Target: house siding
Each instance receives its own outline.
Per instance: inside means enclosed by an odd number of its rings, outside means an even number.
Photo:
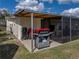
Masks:
[[[31,21],[30,17],[21,17],[21,22],[20,20],[22,27],[25,27],[30,28],[31,26]],[[41,18],[34,18],[34,28],[40,28],[41,26]]]
[[[21,31],[20,18],[19,17],[12,19],[14,18],[6,17],[6,30],[10,32],[12,27],[13,36],[14,34],[17,39],[21,39]]]
[[[10,32],[11,31],[10,27],[13,27],[12,28],[13,35],[17,36],[16,37],[16,38],[21,39],[22,37],[22,27],[27,27],[27,29],[31,27],[31,21],[30,17],[26,18],[28,17],[17,17],[13,18],[9,17],[6,17],[6,30]],[[41,18],[35,18],[34,21],[34,28],[41,28]],[[12,26],[11,26],[11,25],[12,25]]]

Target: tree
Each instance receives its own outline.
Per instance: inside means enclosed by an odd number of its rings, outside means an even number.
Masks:
[[[0,19],[5,19],[5,17],[10,15],[10,14],[7,9],[3,8],[4,9],[0,9]]]

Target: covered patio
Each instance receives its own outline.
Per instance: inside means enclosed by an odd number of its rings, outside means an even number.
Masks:
[[[73,19],[69,16],[69,17],[64,16],[56,15],[45,13],[33,12],[25,10],[20,10],[18,11],[14,14],[16,17],[20,17],[19,24],[21,27],[25,27],[26,31],[23,33],[22,31],[20,37],[21,37],[20,40],[29,51],[33,52],[34,51],[38,51],[38,50],[35,46],[35,40],[34,36],[35,34],[35,30],[41,28],[48,28],[50,33],[51,33],[53,34],[49,35],[49,41],[51,41],[50,46],[45,49],[54,47],[61,45],[63,43],[68,42],[72,40],[72,24],[73,24],[71,20]],[[29,35],[27,31],[27,29],[28,31],[30,27],[30,31],[31,31]],[[44,49],[46,48],[42,48]]]
[[[58,24],[62,25],[62,24],[60,24],[61,20],[62,17],[57,15],[53,15],[53,14],[46,14],[46,13],[27,12],[26,10],[18,11],[18,12],[16,12],[15,16],[17,16],[17,17],[24,17],[24,18],[26,17],[29,18],[27,21],[24,21],[24,22],[28,22],[30,20],[30,24],[28,26],[26,26],[28,30],[29,28],[31,28],[31,33],[30,33],[30,37],[27,35],[27,37],[24,39],[24,38],[21,38],[22,42],[25,45],[25,47],[27,47],[28,50],[33,51],[35,50],[36,51],[37,50],[35,46],[35,41],[34,41],[34,31],[35,31],[35,29],[39,29],[39,28],[49,28],[51,33],[52,32],[52,34],[50,38],[51,43],[49,48],[51,47],[55,47],[62,44],[55,41],[53,41],[53,36],[57,33],[58,36],[59,34],[57,32],[54,31],[58,29],[55,29],[57,25],[58,26]],[[19,24],[23,26],[22,24]],[[21,20],[23,20],[22,18]],[[24,24],[27,25],[27,24]],[[59,37],[62,38],[62,37]],[[52,22],[54,22],[52,23]],[[57,24],[57,23],[59,23]],[[30,26],[28,27],[28,26]],[[53,26],[51,27],[51,26]],[[21,21],[22,22],[22,21]],[[61,35],[60,35],[61,36]],[[54,44],[53,44],[54,43]]]

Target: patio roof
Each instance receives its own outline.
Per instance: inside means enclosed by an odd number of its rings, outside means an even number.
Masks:
[[[61,18],[61,16],[60,15],[56,15],[48,13],[45,13],[35,12],[27,10],[21,10],[17,11],[14,15],[16,16],[23,17],[31,17],[31,13],[33,13],[33,16],[36,18]]]

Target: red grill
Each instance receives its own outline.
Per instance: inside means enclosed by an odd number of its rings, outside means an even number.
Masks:
[[[45,31],[49,31],[49,28],[39,28],[34,31],[37,33]]]

